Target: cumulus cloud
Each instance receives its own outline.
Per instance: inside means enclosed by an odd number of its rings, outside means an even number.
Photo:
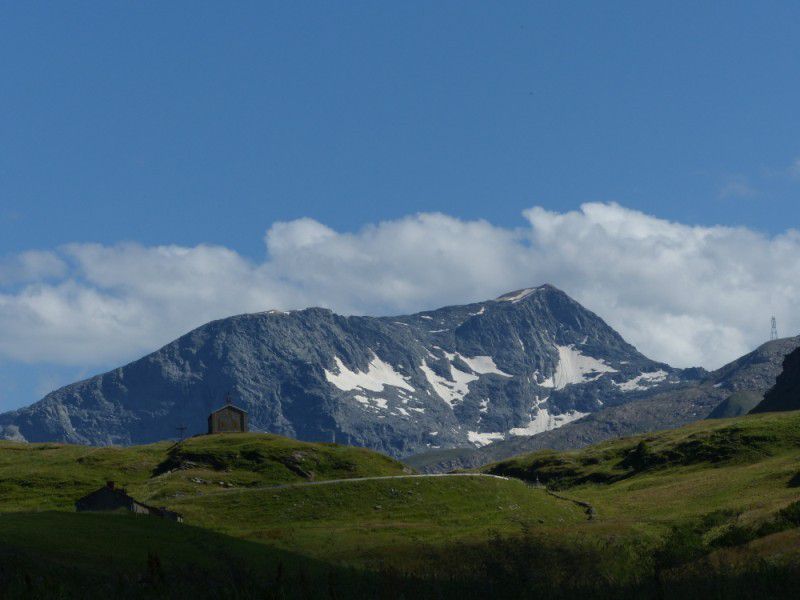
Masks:
[[[762,343],[774,313],[787,334],[800,326],[793,307],[800,291],[800,234],[794,231],[770,238],[744,228],[690,226],[658,218],[611,203],[592,203],[564,214],[533,207],[524,213],[524,225],[514,229],[498,227],[485,221],[466,221],[441,214],[422,214],[366,226],[356,233],[341,233],[309,218],[273,224],[265,234],[266,260],[254,262],[226,247],[203,245],[197,247],[73,244],[50,251],[20,254],[0,264],[0,357],[33,362],[48,361],[58,364],[106,364],[136,357],[207,321],[242,312],[324,306],[348,314],[391,314],[491,298],[513,289],[548,282],[561,288],[605,319],[648,356],[675,365],[716,367]]]
[[[27,251],[19,254],[6,257],[0,257],[0,286],[6,286],[45,279],[63,276],[67,269],[67,265],[55,253],[48,251]]]

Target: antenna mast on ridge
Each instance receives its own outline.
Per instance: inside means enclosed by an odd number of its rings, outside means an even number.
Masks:
[[[770,340],[773,341],[778,339],[778,334],[776,317],[773,316],[771,320],[771,329]]]

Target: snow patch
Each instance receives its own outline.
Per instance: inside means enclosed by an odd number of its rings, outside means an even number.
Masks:
[[[476,356],[471,358],[458,354],[457,354],[461,360],[465,362],[470,368],[474,372],[478,374],[496,374],[505,377],[513,377],[513,376],[500,370],[495,363],[492,357],[488,356]]]
[[[527,426],[518,428],[512,428],[509,432],[510,435],[517,436],[530,436],[554,429],[558,428],[568,423],[584,417],[589,414],[573,410],[568,412],[556,415],[552,415],[547,408],[541,408]]]
[[[560,390],[571,384],[578,384],[596,380],[605,373],[613,373],[618,371],[601,360],[583,354],[572,346],[556,346],[559,356],[559,361],[553,376],[539,383],[540,386]]]
[[[505,438],[505,434],[501,432],[482,433],[478,432],[468,431],[468,440],[478,447],[484,446],[496,440],[501,440]]]
[[[386,399],[382,398],[372,398],[358,394],[353,395],[353,399],[365,406],[372,408],[387,409],[388,407],[388,403]]]
[[[369,399],[368,397],[356,394],[353,397],[356,401],[363,404],[367,406],[369,406]]]
[[[431,369],[424,359],[420,368],[437,395],[441,398],[452,408],[454,403],[462,401],[469,392],[469,383],[478,379],[480,375],[493,374],[510,378],[514,376],[500,370],[491,356],[483,356],[467,357],[457,353],[451,353],[437,346],[433,347],[441,351],[450,362],[450,379],[440,376]],[[468,373],[457,368],[452,362],[457,357],[462,360],[472,372]],[[439,359],[428,350],[429,357]]]
[[[623,392],[647,390],[654,385],[665,380],[669,374],[665,371],[660,370],[648,373],[643,373],[636,377],[628,381],[621,383],[611,382]]]
[[[369,364],[367,372],[351,371],[337,356],[333,357],[338,369],[338,374],[324,369],[326,380],[341,390],[350,391],[357,389],[364,389],[378,392],[383,390],[386,385],[402,388],[414,392],[414,388],[407,383],[404,376],[394,370],[392,366],[382,360],[373,353],[373,359]]]
[[[471,317],[472,316],[479,316],[484,314],[485,312],[485,307],[482,306],[478,312],[473,313],[469,313]]]
[[[479,412],[484,413],[488,413],[488,408],[489,400],[488,398],[483,400],[479,403]]]
[[[525,288],[527,289],[520,290],[498,297],[496,301],[517,303],[530,295],[535,292],[539,288]]]
[[[420,368],[436,394],[452,408],[455,403],[463,401],[464,396],[469,392],[468,384],[472,381],[478,380],[478,376],[460,370],[451,364],[449,367],[452,381],[438,375],[428,366],[426,361],[423,360]]]

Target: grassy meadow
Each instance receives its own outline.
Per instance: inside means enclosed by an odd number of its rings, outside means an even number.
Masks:
[[[52,597],[47,590],[58,589],[58,597],[228,597],[232,598],[427,597],[614,597],[794,597],[800,587],[800,412],[701,422],[680,429],[613,441],[574,452],[538,452],[484,467],[482,473],[501,476],[414,477],[404,464],[368,450],[330,444],[312,444],[264,434],[196,437],[179,444],[163,443],[127,448],[93,448],[56,444],[0,443],[0,590],[6,597]],[[131,515],[74,513],[74,500],[114,479],[140,501],[178,511],[186,517],[184,524]],[[549,488],[530,486],[537,479]]]

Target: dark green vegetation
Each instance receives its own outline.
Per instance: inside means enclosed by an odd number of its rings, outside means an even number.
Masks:
[[[508,479],[470,474],[440,477],[407,476],[401,464],[370,451],[326,444],[309,444],[266,435],[210,436],[192,439],[178,446],[163,444],[122,449],[9,443],[0,445],[0,595],[40,597],[224,597],[235,598],[600,597],[794,597],[800,587],[800,412],[702,422],[677,430],[614,441],[573,452],[538,452],[488,466],[485,471]],[[113,514],[76,514],[70,511],[76,497],[101,485],[107,478],[116,480],[142,501],[180,511],[187,519],[183,526],[155,518]],[[540,479],[550,490],[525,484]]]

